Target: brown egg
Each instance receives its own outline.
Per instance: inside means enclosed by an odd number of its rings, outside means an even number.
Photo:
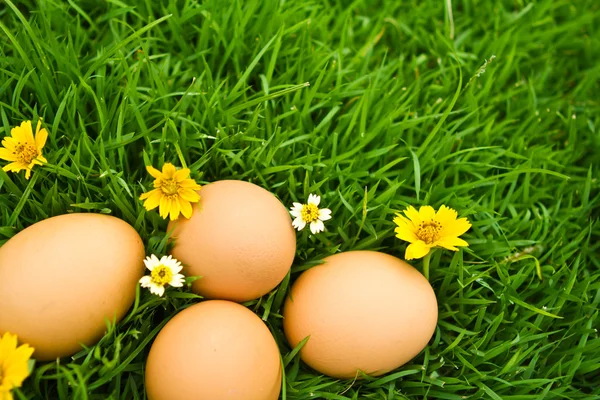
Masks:
[[[244,181],[224,180],[205,185],[200,189],[201,201],[194,206],[194,213],[190,219],[181,218],[169,224],[168,231],[174,228],[172,238],[176,241],[171,254],[185,265],[184,273],[188,276],[202,276],[202,279],[196,280],[193,285],[193,290],[204,297],[214,299],[223,299],[242,302],[258,298],[275,288],[284,278],[292,265],[296,248],[296,238],[289,212],[274,195],[259,186]]]
[[[291,346],[295,347],[306,337],[310,337],[300,352],[301,359],[317,371],[330,376],[340,378],[354,378],[359,370],[373,376],[384,374],[406,363],[414,357],[426,346],[436,327],[438,313],[436,297],[428,281],[412,266],[392,256],[372,251],[351,251],[324,258],[324,263],[307,270],[294,283],[284,307],[284,332]]]
[[[281,384],[281,365],[278,347],[268,328],[259,317],[242,305],[228,301],[212,300],[196,304],[182,311],[166,324],[156,338],[151,348],[146,365],[145,378],[147,394],[150,400],[187,400],[191,399],[224,400],[278,400]]]
[[[48,360],[72,355],[83,348],[80,344],[92,345],[102,337],[106,329],[105,319],[120,321],[134,300],[137,282],[143,274],[144,247],[141,238],[133,228],[122,220],[107,215],[91,214],[68,214],[47,219],[30,226],[13,237],[0,248],[0,333],[9,332],[16,334],[21,342],[29,344],[36,349],[33,357],[39,360]]]

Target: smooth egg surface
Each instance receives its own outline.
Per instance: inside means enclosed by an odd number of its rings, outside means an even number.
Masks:
[[[323,263],[303,272],[293,285],[284,306],[284,332],[291,346],[295,347],[305,338],[310,337],[300,352],[301,359],[318,372],[334,377],[347,379],[359,377],[358,371],[374,376],[386,373],[408,362],[424,348],[432,336],[436,327],[438,314],[436,297],[428,281],[415,269],[404,261],[389,255],[372,251],[351,251],[326,257]]]
[[[35,223],[14,236],[0,248],[0,333],[9,332],[17,335],[20,341],[31,345],[35,350],[33,357],[39,360],[48,360],[71,355],[82,349],[81,344],[91,346],[102,337],[106,329],[106,321],[120,321],[134,301],[137,283],[144,271],[143,259],[145,252],[141,238],[133,228],[125,222],[112,216],[82,213],[57,216]]]

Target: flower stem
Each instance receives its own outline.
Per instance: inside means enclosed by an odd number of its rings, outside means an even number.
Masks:
[[[430,259],[433,252],[434,251],[431,251],[424,257],[423,262],[423,273],[426,279],[429,280],[429,271]]]

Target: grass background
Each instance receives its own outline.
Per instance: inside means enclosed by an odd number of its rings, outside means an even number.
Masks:
[[[280,346],[286,368],[283,399],[600,399],[600,309],[599,213],[600,119],[600,5],[595,0],[411,1],[171,0],[167,1],[5,0],[0,5],[0,137],[23,120],[43,118],[50,134],[44,153],[51,165],[36,168],[31,179],[0,171],[0,239],[3,243],[20,230],[44,218],[69,212],[101,212],[118,216],[133,225],[146,241],[148,253],[165,253],[165,223],[156,212],[145,213],[137,196],[152,184],[143,167],[168,161],[187,166],[201,183],[230,178],[251,181],[274,192],[286,205],[318,192],[335,216],[321,236],[298,233],[298,250],[291,276],[275,292],[247,305],[265,319]],[[356,382],[335,380],[315,374],[290,352],[281,331],[280,308],[291,279],[326,255],[352,249],[376,249],[401,257],[406,245],[393,237],[392,214],[410,204],[450,205],[474,224],[465,236],[471,247],[457,253],[438,251],[432,260],[431,281],[439,300],[439,325],[428,347],[415,360],[386,376]],[[144,361],[157,330],[179,310],[195,302],[185,291],[170,291],[164,300],[140,291],[139,306],[92,348],[59,362],[36,365],[36,370],[16,396],[20,399],[144,399]]]

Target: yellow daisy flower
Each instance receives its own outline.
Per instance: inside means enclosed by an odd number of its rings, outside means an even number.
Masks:
[[[458,237],[467,231],[471,226],[470,222],[465,218],[457,218],[457,212],[450,208],[442,205],[437,212],[430,206],[421,206],[418,212],[414,207],[410,206],[404,211],[404,216],[397,212],[394,222],[397,226],[395,229],[396,237],[410,243],[405,252],[405,259],[409,260],[421,258],[429,254],[432,248],[438,247],[442,247],[450,250],[457,251],[457,246],[468,246],[468,242]]]
[[[0,338],[0,399],[5,400],[14,400],[11,391],[15,388],[20,387],[29,374],[28,362],[34,351],[33,348],[26,344],[17,347],[17,336],[7,332]]]
[[[202,187],[193,180],[189,178],[190,174],[190,170],[186,168],[177,170],[173,164],[169,163],[165,163],[162,168],[162,172],[150,166],[145,167],[149,174],[155,178],[153,185],[155,189],[141,195],[139,200],[145,200],[144,204],[145,210],[151,210],[159,206],[159,213],[162,218],[170,217],[171,220],[176,220],[180,214],[189,219],[192,214],[192,203],[200,201],[200,195],[196,192]]]
[[[42,149],[46,142],[48,135],[46,129],[41,129],[41,118],[37,124],[35,135],[33,133],[31,121],[23,121],[20,126],[11,129],[11,136],[6,136],[2,142],[3,148],[0,148],[0,159],[12,162],[2,168],[6,171],[18,172],[22,170],[26,170],[25,178],[29,179],[34,165],[42,165],[48,161],[42,155]]]

